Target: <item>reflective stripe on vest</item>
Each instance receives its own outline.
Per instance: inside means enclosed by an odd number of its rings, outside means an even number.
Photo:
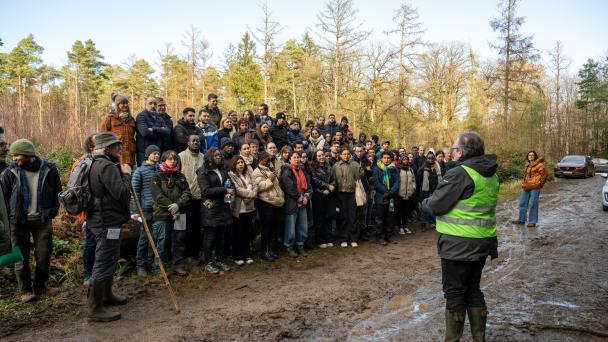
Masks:
[[[495,212],[499,188],[499,181],[497,176],[485,177],[480,174],[472,168],[462,165],[463,168],[471,178],[474,184],[474,192],[469,198],[458,201],[454,208],[444,215],[437,217],[437,231],[444,234],[469,238],[488,238],[496,236],[496,219]]]

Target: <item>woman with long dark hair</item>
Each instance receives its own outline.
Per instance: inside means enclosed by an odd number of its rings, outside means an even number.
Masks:
[[[151,182],[151,194],[154,199],[153,208],[153,220],[152,229],[161,259],[165,265],[168,261],[168,255],[164,252],[168,249],[165,243],[169,240],[165,237],[171,233],[171,250],[173,262],[173,273],[180,276],[185,276],[188,274],[184,268],[185,264],[184,256],[185,248],[186,227],[177,227],[173,224],[180,216],[181,213],[185,213],[191,199],[191,194],[188,183],[185,177],[181,172],[181,164],[180,159],[175,151],[169,150],[162,154],[159,169],[153,176]],[[157,264],[154,268],[158,268]]]
[[[265,150],[267,144],[273,141],[271,135],[270,137],[269,131],[270,127],[268,123],[263,121],[259,125],[254,136],[256,140],[260,143],[260,151]]]
[[[253,181],[250,174],[247,170],[248,166],[242,156],[237,156],[232,159],[231,171],[227,172],[235,187],[236,193],[235,199],[231,204],[231,208],[234,221],[232,232],[232,256],[237,265],[252,264],[253,260],[250,255],[249,241],[250,235],[250,229],[252,228],[255,214],[255,200],[257,196],[257,186]]]
[[[234,189],[228,176],[223,167],[223,160],[220,151],[216,148],[211,148],[205,153],[204,164],[197,172],[197,179],[201,192],[201,219],[203,230],[203,245],[201,259],[204,271],[213,274],[217,274],[221,271],[228,271],[231,269],[224,262],[224,235],[227,227],[231,225],[233,221],[231,211],[231,203],[234,199]],[[213,253],[215,253],[215,259],[213,259]]]
[[[328,215],[327,211],[331,197],[333,196],[336,189],[336,183],[335,174],[328,162],[323,149],[315,151],[314,158],[311,164],[312,176],[311,178],[313,190],[312,198],[313,206],[313,222],[316,244],[321,248],[332,247],[333,243],[330,241],[329,232],[331,225],[331,220]]]
[[[257,125],[256,124],[254,114],[252,110],[248,109],[242,113],[242,118],[246,120],[247,120],[249,128],[249,129],[254,130],[255,130]]]
[[[529,151],[527,154],[522,185],[522,191],[520,195],[519,208],[519,219],[514,221],[514,223],[523,225],[526,221],[528,222],[527,227],[535,227],[538,221],[538,211],[540,191],[546,182],[547,174],[543,163],[545,158],[539,158],[538,154],[534,151]]]

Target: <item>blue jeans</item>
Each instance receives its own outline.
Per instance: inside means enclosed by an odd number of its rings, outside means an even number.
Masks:
[[[85,240],[83,244],[82,250],[83,256],[84,276],[85,280],[90,278],[92,276],[94,261],[95,263],[95,256],[96,244],[95,235],[90,231],[88,227],[85,227]]]
[[[519,208],[519,222],[526,222],[536,224],[538,221],[538,211],[539,201],[540,189],[533,189],[529,190],[522,190],[520,197]],[[528,209],[528,205],[530,205],[529,216],[527,221],[526,219]]]
[[[307,208],[305,207],[298,208],[296,213],[286,216],[285,220],[284,233],[284,246],[289,248],[294,246],[294,244],[298,246],[303,246],[307,236],[308,223],[307,222]]]
[[[152,227],[154,240],[161,260],[165,266],[169,261],[169,256],[167,253],[167,244],[171,242],[171,251],[174,266],[183,266],[185,262],[184,262],[186,231],[182,230],[178,231],[173,229],[174,221],[170,220],[158,220],[153,223]],[[155,270],[159,268],[155,260],[153,267]]]
[[[171,233],[171,229],[172,221],[157,220],[152,223],[152,235],[160,258],[164,265],[166,265],[168,261],[168,257],[166,253],[166,249],[165,245],[167,241],[166,236]],[[159,269],[158,261],[155,259],[152,267],[155,271]]]
[[[140,227],[138,240],[137,247],[136,264],[138,268],[144,268],[151,267],[154,261],[154,255],[143,226],[143,223],[139,223]],[[151,220],[147,220],[148,228],[154,222]]]

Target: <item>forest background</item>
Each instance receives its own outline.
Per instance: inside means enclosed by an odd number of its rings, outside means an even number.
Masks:
[[[221,57],[211,50],[203,32],[194,25],[173,43],[167,43],[158,49],[158,60],[138,59],[133,51],[125,51],[125,62],[120,65],[105,63],[104,54],[91,39],[75,41],[67,55],[67,64],[54,68],[42,60],[43,48],[30,33],[13,47],[1,46],[0,59],[0,124],[4,126],[9,140],[27,136],[45,150],[79,153],[83,136],[97,130],[102,117],[111,109],[110,93],[118,91],[128,95],[133,116],[142,111],[147,96],[162,96],[168,104],[168,112],[177,122],[184,107],[202,108],[209,92],[219,94],[221,111],[255,109],[260,102],[268,103],[272,114],[283,111],[306,120],[333,113],[338,117],[348,116],[355,133],[377,134],[392,141],[394,146],[410,147],[419,144],[440,148],[448,147],[460,131],[476,130],[486,137],[487,149],[509,160],[533,149],[553,160],[567,154],[608,155],[608,56],[591,58],[573,73],[565,45],[558,41],[548,52],[535,49],[533,34],[525,31],[526,17],[518,12],[519,0],[505,0],[498,3],[495,17],[475,20],[487,20],[496,35],[490,46],[495,55],[483,61],[470,45],[460,42],[432,42],[425,40],[425,26],[416,9],[406,1],[396,8],[381,8],[394,13],[392,29],[384,32],[385,41],[373,41],[362,23],[361,16],[353,0],[328,0],[318,12],[317,21],[298,37],[282,41],[276,39],[284,27],[267,4],[260,4],[256,19],[244,32],[240,41],[230,44]]]

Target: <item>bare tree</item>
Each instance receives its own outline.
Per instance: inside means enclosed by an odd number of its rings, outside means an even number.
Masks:
[[[209,43],[201,37],[201,33],[199,29],[193,26],[191,26],[190,30],[183,35],[183,45],[188,48],[188,52],[187,59],[190,65],[190,100],[191,104],[195,104],[195,91],[197,87],[196,80],[200,77],[201,89],[205,89],[204,82],[204,78],[203,76],[205,67],[212,56],[212,54],[209,50]]]
[[[254,38],[262,47],[262,57],[261,57],[263,77],[264,87],[264,103],[268,103],[269,94],[268,85],[270,77],[270,72],[271,64],[277,48],[275,44],[275,38],[283,29],[279,23],[274,21],[271,19],[272,13],[269,8],[267,2],[259,6],[262,11],[262,26],[256,29],[257,34],[252,31],[251,33]]]
[[[562,112],[561,108],[562,90],[561,91],[562,78],[564,74],[570,66],[570,60],[565,54],[562,42],[557,41],[554,48],[548,51],[550,58],[548,68],[554,79],[554,110],[549,103],[549,112],[553,114],[550,116],[554,119],[557,125],[557,131],[561,133],[563,128],[562,119]],[[555,141],[554,150],[563,145],[563,135],[558,133],[555,137]]]
[[[347,63],[353,60],[356,55],[356,46],[367,38],[371,32],[361,30],[362,23],[357,23],[357,11],[353,6],[353,0],[328,0],[323,11],[317,15],[319,22],[318,26],[326,35],[319,35],[324,43],[322,47],[327,52],[333,83],[333,109],[335,114],[339,114],[340,107],[339,100],[343,69]]]
[[[398,80],[397,111],[395,112],[396,130],[395,142],[399,142],[402,138],[401,133],[401,118],[404,99],[405,87],[405,74],[412,71],[407,68],[408,65],[413,65],[416,54],[415,49],[424,44],[422,40],[422,35],[424,31],[422,25],[419,21],[419,16],[417,10],[405,2],[400,5],[399,9],[395,10],[393,21],[397,24],[397,28],[384,33],[391,35],[397,35],[399,40],[397,52],[398,62]]]

